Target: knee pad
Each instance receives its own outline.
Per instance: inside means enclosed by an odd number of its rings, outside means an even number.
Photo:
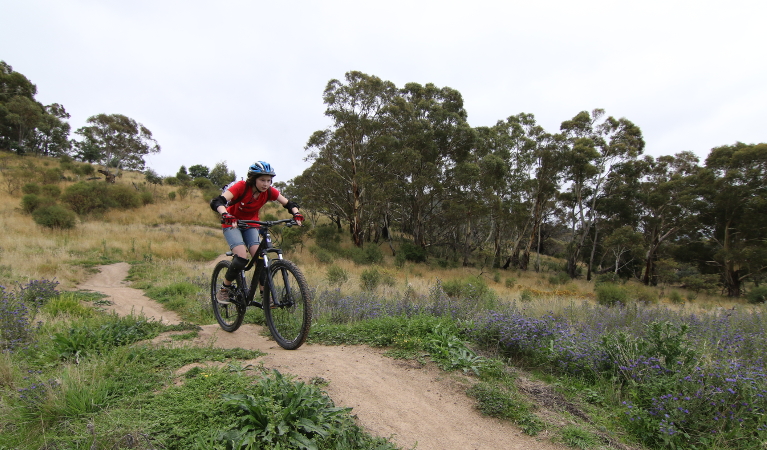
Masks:
[[[224,277],[229,281],[233,281],[241,270],[245,268],[248,262],[248,259],[244,258],[234,255],[231,263]]]

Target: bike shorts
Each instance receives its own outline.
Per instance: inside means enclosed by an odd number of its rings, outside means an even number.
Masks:
[[[243,230],[233,227],[231,228],[225,228],[223,231],[224,236],[231,250],[238,245],[245,245],[248,250],[253,246],[257,246],[260,242],[260,237],[258,228],[250,228]]]

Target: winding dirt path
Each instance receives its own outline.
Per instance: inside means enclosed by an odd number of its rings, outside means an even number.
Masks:
[[[318,377],[328,382],[325,390],[337,406],[351,407],[361,426],[374,435],[391,438],[394,443],[406,449],[430,450],[461,449],[515,450],[520,449],[550,450],[567,448],[546,440],[525,435],[514,425],[481,415],[473,406],[473,401],[465,395],[465,386],[459,379],[429,365],[425,367],[414,361],[402,361],[384,357],[382,351],[363,346],[341,346],[305,345],[294,351],[283,350],[273,341],[262,335],[262,327],[248,324],[233,333],[224,332],[216,325],[205,325],[193,345],[211,345],[218,348],[231,348],[238,347],[263,351],[268,354],[256,361],[268,369],[276,369],[306,383]],[[122,315],[142,312],[146,316],[168,323],[177,323],[181,320],[174,312],[163,309],[161,305],[145,296],[142,291],[130,288],[124,280],[128,274],[129,264],[119,263],[99,267],[100,272],[79,286],[80,289],[101,292],[107,295],[112,303],[111,309]]]

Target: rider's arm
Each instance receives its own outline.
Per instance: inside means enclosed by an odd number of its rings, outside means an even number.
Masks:
[[[277,197],[276,201],[277,201],[284,206],[286,210],[293,215],[297,214],[299,211],[298,203],[297,205],[295,202],[290,201],[282,195],[281,194]]]
[[[213,210],[220,214],[227,213],[226,207],[227,203],[234,197],[233,193],[229,190],[226,190],[223,194],[211,200],[210,205]]]

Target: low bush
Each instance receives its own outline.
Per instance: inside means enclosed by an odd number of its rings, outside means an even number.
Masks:
[[[316,245],[325,250],[338,251],[341,239],[341,236],[338,232],[337,227],[331,224],[317,226],[314,230]]]
[[[107,195],[112,202],[114,207],[121,209],[127,209],[136,208],[142,206],[141,196],[138,191],[124,184],[108,184]]]
[[[374,244],[367,244],[363,248],[353,247],[343,252],[343,255],[357,264],[361,265],[380,264],[383,260],[383,254],[379,247]]]
[[[26,214],[31,214],[38,209],[44,206],[49,206],[55,203],[55,201],[51,199],[40,196],[36,194],[31,193],[23,196],[21,203],[21,208]]]
[[[154,195],[149,191],[142,191],[140,194],[140,198],[142,205],[154,204],[155,202]]]
[[[629,298],[629,295],[627,290],[621,286],[613,283],[603,283],[596,286],[594,289],[597,301],[600,305],[610,306],[618,304],[626,304]]]
[[[44,196],[54,199],[58,199],[61,194],[61,188],[54,184],[47,184],[42,186],[41,191]]]
[[[442,283],[442,288],[448,297],[463,298],[474,301],[491,298],[495,296],[494,291],[492,291],[482,277],[470,277],[463,279],[452,279]]]
[[[35,222],[40,225],[50,228],[61,229],[69,229],[74,228],[77,222],[77,218],[74,212],[60,205],[50,205],[41,207],[35,210],[32,215]]]
[[[748,302],[753,304],[760,303],[765,303],[767,300],[767,286],[757,286],[748,291],[746,295]]]
[[[39,195],[41,192],[41,186],[36,183],[27,183],[23,185],[21,189],[23,194],[30,194]]]
[[[348,281],[349,275],[347,271],[334,264],[329,266],[326,272],[326,279],[331,286],[339,286]]]
[[[411,242],[405,240],[400,247],[400,252],[404,255],[405,260],[418,263],[419,262],[426,262],[427,257],[426,249]]]

